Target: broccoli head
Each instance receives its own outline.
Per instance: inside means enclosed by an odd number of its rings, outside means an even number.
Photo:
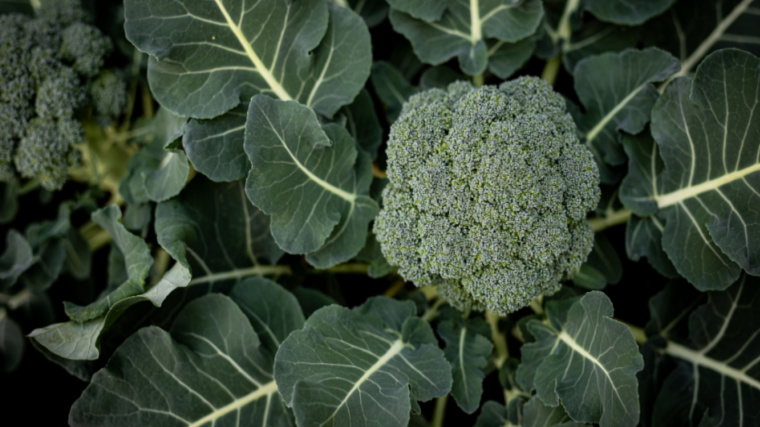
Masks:
[[[51,191],[60,189],[67,180],[69,166],[79,163],[81,154],[76,147],[84,138],[84,129],[80,123],[71,119],[56,119],[37,117],[30,122],[23,137],[17,147],[14,159],[16,170],[24,177],[38,179],[42,187]]]
[[[97,117],[98,123],[102,126],[108,126],[123,113],[127,105],[129,97],[127,81],[118,74],[105,69],[89,87],[90,95]]]
[[[111,40],[102,33],[95,27],[88,24],[80,23],[75,23],[67,27],[63,32],[60,50],[62,57],[72,63],[72,68],[80,74],[87,77],[93,77],[97,75],[104,64],[105,57],[113,48]]]
[[[399,273],[419,286],[434,284],[442,295],[459,308],[487,309],[502,315],[528,305],[533,298],[558,291],[561,281],[576,273],[592,248],[593,234],[585,218],[587,212],[595,207],[600,196],[598,171],[590,152],[578,141],[573,120],[566,110],[565,101],[541,80],[526,76],[499,86],[476,88],[465,82],[452,83],[446,90],[432,89],[413,96],[404,106],[400,117],[392,126],[387,150],[389,182],[383,193],[383,207],[375,222],[374,230],[389,263],[399,267]]]

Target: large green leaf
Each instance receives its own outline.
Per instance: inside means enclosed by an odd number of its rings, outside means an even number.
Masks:
[[[241,182],[215,184],[198,175],[177,198],[159,204],[156,209],[155,229],[159,244],[176,260],[192,272],[192,285],[213,285],[238,282],[248,276],[277,273],[277,269],[272,266],[283,253],[272,240],[269,230],[269,218],[248,202]]]
[[[320,267],[326,267],[349,259],[356,255],[364,245],[368,223],[374,218],[378,209],[377,203],[368,196],[371,174],[369,163],[360,156],[358,163],[356,145],[346,130],[337,124],[328,124],[322,127],[313,111],[295,102],[277,100],[258,94],[251,101],[247,123],[245,148],[253,166],[246,182],[246,192],[252,203],[271,216],[271,233],[279,246],[289,253],[302,253],[319,252],[309,257],[309,261]]]
[[[412,44],[416,55],[424,62],[437,65],[457,56],[462,70],[471,75],[481,74],[487,68],[489,60],[487,41],[492,39],[512,43],[526,38],[535,32],[543,16],[543,9],[540,0],[529,0],[521,2],[505,2],[497,0],[448,1],[448,7],[439,20],[430,21],[416,18],[392,7],[390,14],[390,19],[394,29],[404,35]]]
[[[213,181],[233,181],[245,178],[251,166],[244,150],[245,125],[247,113],[247,106],[245,103],[224,114],[210,120],[193,119],[188,122],[182,142],[188,157],[197,171],[205,175]]]
[[[652,361],[665,367],[674,358],[676,362],[669,372],[659,374],[666,375],[655,401],[652,420],[652,426],[687,425],[757,425],[760,421],[757,409],[760,396],[760,342],[758,338],[760,327],[760,279],[743,274],[738,282],[725,291],[708,293],[708,301],[699,307],[681,293],[668,291],[658,296],[659,304],[650,305],[653,317],[669,320],[657,322],[660,328],[648,328],[647,332],[666,336],[671,339],[662,347],[656,340],[652,340],[659,356]],[[682,333],[673,333],[686,328],[688,323],[688,337]]]
[[[381,420],[384,426],[407,426],[412,401],[426,400],[447,394],[451,387],[451,368],[437,344],[436,339],[428,323],[415,316],[417,307],[411,302],[400,302],[379,296],[352,310],[334,305],[317,310],[306,322],[304,328],[291,334],[283,343],[275,359],[274,375],[279,390],[288,406],[293,408],[299,426],[333,425],[364,425],[373,420]]]
[[[187,119],[175,116],[167,110],[162,108],[153,119],[142,128],[135,130],[144,134],[149,143],[130,158],[127,167],[127,175],[119,182],[119,192],[130,205],[136,205],[150,201],[159,202],[166,200],[179,194],[184,185],[189,173],[188,159],[183,151],[175,149],[165,149],[165,146],[183,135]]]
[[[611,52],[589,57],[579,62],[573,71],[576,92],[587,112],[578,122],[578,126],[585,136],[586,141],[599,163],[603,162],[612,165],[620,165],[626,161],[626,157],[618,140],[620,130],[633,134],[639,133],[649,121],[649,111],[659,95],[652,83],[664,80],[679,69],[678,61],[668,53],[656,48],[650,48],[643,50],[628,50],[618,53]],[[614,182],[613,178],[602,173],[603,182]]]
[[[382,143],[383,131],[374,108],[374,104],[372,99],[367,90],[363,89],[356,98],[353,103],[342,108],[339,113],[345,117],[345,127],[361,148],[370,155],[371,159],[377,158],[379,149]]]
[[[668,50],[680,59],[682,64],[682,70],[671,78],[686,76],[691,74],[705,56],[719,49],[733,47],[744,49],[756,54],[760,54],[760,41],[757,37],[757,29],[760,22],[760,15],[756,12],[760,4],[760,0],[692,0],[687,2],[681,1],[676,2],[669,12],[642,27],[646,43],[656,45]]]
[[[588,424],[574,422],[561,406],[550,407],[544,404],[538,396],[534,396],[523,405],[523,427],[542,427],[546,426],[563,427],[573,427],[588,426]]]
[[[141,50],[150,54],[148,76],[153,94],[162,105],[176,114],[196,118],[213,118],[233,108],[257,94],[269,94],[283,100],[296,100],[324,115],[331,116],[342,106],[351,102],[367,80],[371,63],[371,48],[368,30],[361,18],[350,10],[339,7],[330,7],[323,1],[262,0],[251,4],[238,0],[216,0],[212,2],[161,0],[126,0],[125,6],[127,38]]]
[[[522,363],[517,371],[518,382],[536,389],[538,396],[544,404],[554,407],[561,404],[573,420],[590,423],[598,423],[602,426],[634,426],[638,423],[639,413],[636,372],[643,368],[643,361],[631,332],[626,326],[610,318],[613,314],[613,308],[609,299],[601,292],[592,291],[579,298],[547,303],[548,324],[533,320],[527,326],[537,340],[522,346]]]
[[[342,2],[347,3],[350,8],[364,19],[368,27],[373,27],[384,21],[387,16],[389,7],[385,0],[333,0],[333,3],[339,4]]]
[[[666,11],[676,0],[588,0],[585,7],[589,11],[601,20],[618,24],[628,25],[632,26],[641,24],[649,19]]]
[[[113,250],[117,250],[126,267],[126,276],[123,282],[114,287],[108,287],[96,301],[85,306],[79,306],[69,302],[65,303],[66,314],[74,321],[83,322],[94,319],[103,315],[118,301],[128,297],[140,294],[144,291],[145,280],[153,263],[149,248],[144,240],[128,231],[119,221],[121,217],[121,212],[117,206],[112,205],[94,212],[91,219],[103,228],[111,235]]]
[[[0,290],[5,290],[13,286],[21,275],[34,263],[32,248],[22,234],[14,230],[10,230],[6,236],[6,243],[5,250],[0,257]]]
[[[4,308],[0,308],[0,373],[6,373],[12,371],[22,362],[25,344],[24,336],[18,324],[7,316],[7,312]]]
[[[292,426],[292,417],[279,396],[272,374],[273,352],[261,344],[262,333],[250,323],[251,318],[262,320],[261,327],[286,331],[296,325],[280,324],[280,317],[256,310],[262,307],[251,299],[275,300],[282,292],[276,284],[263,280],[256,283],[243,282],[234,289],[255,285],[255,293],[237,294],[237,305],[229,297],[213,294],[193,301],[184,308],[175,321],[170,333],[156,327],[143,328],[119,347],[104,369],[94,375],[91,384],[73,405],[69,420],[72,426],[131,426],[140,424],[170,426],[241,425],[252,426]],[[277,306],[284,317],[297,316],[301,310],[294,300]]]
[[[378,61],[373,66],[370,80],[377,95],[386,106],[386,113],[388,122],[392,123],[397,119],[401,111],[403,104],[413,95],[418,92],[418,88],[414,87],[404,76],[403,74],[390,63],[383,61]]]
[[[440,20],[449,3],[453,3],[452,1],[446,0],[417,0],[413,1],[403,0],[387,0],[388,4],[394,9],[410,15],[415,18],[428,21],[436,21]]]
[[[480,402],[483,391],[482,383],[485,376],[485,369],[487,365],[487,359],[493,349],[493,345],[489,339],[490,331],[488,325],[481,319],[469,321],[455,318],[441,322],[437,327],[438,335],[445,341],[446,345],[444,352],[446,359],[451,363],[453,380],[451,394],[461,409],[470,415],[480,407]]]
[[[628,176],[621,191],[621,199],[627,207],[642,216],[656,214],[664,222],[662,245],[678,272],[701,290],[723,290],[736,281],[742,269],[752,274],[760,274],[760,253],[755,248],[760,235],[760,216],[756,208],[760,202],[760,163],[756,141],[760,140],[760,121],[754,114],[760,101],[760,60],[752,55],[738,50],[728,49],[711,54],[700,66],[694,79],[680,78],[671,83],[653,108],[651,130],[657,145],[652,147],[649,163],[653,169],[658,163],[656,157],[659,150],[663,164],[662,172],[638,173]]]
[[[190,272],[182,265],[177,263],[168,271],[160,281],[149,288],[141,294],[125,297],[113,303],[104,315],[84,322],[74,321],[53,324],[32,331],[29,336],[54,355],[73,360],[96,360],[100,355],[100,343],[102,336],[127,309],[140,302],[150,302],[156,307],[160,307],[168,295],[176,289],[186,287],[190,282]]]

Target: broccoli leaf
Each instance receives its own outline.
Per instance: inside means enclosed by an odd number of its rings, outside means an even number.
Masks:
[[[622,279],[622,267],[621,262],[614,248],[604,233],[595,233],[593,250],[589,255],[587,262],[582,265],[579,273],[573,276],[572,279],[575,284],[586,289],[595,290],[603,289],[608,284],[616,284]]]
[[[410,15],[415,18],[428,21],[436,21],[440,20],[450,1],[430,0],[420,0],[416,1],[398,0],[386,0],[392,8]]]
[[[177,198],[157,204],[155,228],[159,244],[176,260],[192,272],[193,278],[190,285],[220,285],[238,282],[248,276],[277,272],[270,264],[274,264],[281,256],[282,252],[273,241],[269,231],[269,219],[249,202],[245,195],[243,182],[225,183],[213,183],[198,175]]]
[[[545,426],[564,427],[573,427],[588,426],[588,424],[574,422],[561,406],[550,407],[544,404],[538,396],[534,396],[523,405],[523,417],[524,421],[522,425],[525,427],[541,427]]]
[[[676,1],[674,0],[589,0],[584,8],[589,11],[602,21],[625,25],[639,25],[651,18],[664,12]]]
[[[119,221],[121,217],[121,212],[117,206],[111,205],[96,212],[92,216],[93,221],[102,227],[112,236],[113,250],[117,250],[126,267],[126,279],[113,288],[107,288],[98,300],[86,306],[78,306],[69,302],[64,303],[66,313],[72,321],[83,322],[94,319],[103,315],[118,301],[128,297],[140,294],[144,291],[144,285],[153,261],[150,251],[144,240],[130,233]]]
[[[145,301],[151,302],[155,307],[160,307],[168,295],[176,289],[187,286],[190,281],[190,272],[178,262],[164,276],[160,281],[141,294],[128,296],[114,302],[105,314],[99,317],[82,322],[72,320],[68,322],[52,324],[32,331],[29,336],[46,349],[57,356],[75,360],[96,360],[100,355],[100,341],[102,336],[125,311],[134,304]]]
[[[658,145],[652,145],[650,160],[660,153],[664,167],[661,172],[633,173],[627,178],[621,191],[621,199],[625,206],[641,216],[656,214],[664,223],[662,245],[677,271],[700,290],[722,290],[734,283],[743,269],[751,274],[760,274],[760,252],[753,249],[760,236],[760,219],[756,207],[760,202],[760,161],[757,157],[757,145],[751,142],[760,139],[760,121],[754,115],[755,108],[760,102],[760,59],[750,54],[732,49],[712,53],[700,66],[694,79],[680,78],[669,85],[652,110],[652,134]],[[649,161],[650,167],[656,168],[658,161]],[[640,171],[646,165],[631,169]]]
[[[193,119],[188,122],[182,142],[188,157],[197,171],[205,175],[210,179],[217,182],[228,181],[234,181],[245,178],[251,166],[244,150],[245,125],[247,113],[247,104],[241,105],[220,116],[209,120]]]
[[[339,113],[345,117],[345,124],[346,128],[357,143],[362,149],[370,155],[371,159],[377,158],[379,149],[382,143],[383,134],[383,130],[376,115],[372,99],[367,90],[363,89],[356,98],[353,103],[342,108]]]
[[[18,201],[19,183],[15,178],[4,182],[0,182],[0,224],[5,224],[13,220],[18,211],[19,205]]]
[[[342,106],[351,102],[361,89],[368,76],[371,62],[371,46],[367,27],[358,15],[348,9],[328,6],[325,1],[295,2],[283,0],[264,0],[248,6],[243,2],[227,0],[203,3],[187,0],[127,0],[125,4],[125,28],[128,39],[144,52],[151,54],[148,70],[148,76],[153,94],[162,105],[176,114],[196,118],[213,118],[233,108],[257,94],[268,94],[283,100],[296,100],[326,116],[331,116]]]
[[[483,389],[482,383],[485,376],[485,369],[487,365],[487,358],[494,347],[488,336],[484,336],[483,331],[489,332],[488,325],[481,319],[466,321],[459,319],[453,318],[439,323],[437,330],[438,334],[446,343],[444,351],[445,356],[451,365],[453,380],[451,394],[461,409],[469,414],[474,413],[479,407]]]
[[[695,303],[705,299],[684,298],[684,294],[673,285],[655,298],[656,304],[649,304],[653,317],[663,319],[647,328],[647,333],[665,336],[670,340],[663,347],[654,339],[650,341],[654,345],[659,356],[652,359],[654,363],[670,370],[660,374],[666,377],[654,403],[652,426],[662,426],[687,422],[692,425],[755,425],[758,421],[756,403],[760,397],[760,370],[757,362],[760,358],[760,342],[756,338],[760,329],[760,279],[743,274],[739,281],[723,292],[709,292],[707,302],[697,307]],[[684,332],[688,324],[688,337]]]
[[[543,16],[542,2],[535,0],[508,4],[495,0],[472,0],[461,2],[442,2],[449,6],[438,21],[418,19],[392,6],[389,16],[395,30],[403,35],[412,43],[416,56],[424,62],[437,66],[457,55],[462,71],[473,76],[485,72],[489,62],[489,51],[486,41],[492,39],[512,43],[526,38],[534,33],[539,25]]]
[[[659,95],[652,83],[665,80],[679,69],[679,62],[668,53],[656,48],[649,48],[644,50],[628,50],[618,53],[606,53],[586,58],[578,63],[573,72],[576,92],[587,112],[578,122],[578,126],[585,136],[587,144],[600,164],[605,163],[615,166],[626,162],[626,157],[621,146],[618,142],[618,130],[634,134],[640,132],[649,121],[649,110]],[[602,182],[614,183],[615,177],[602,173]]]
[[[392,123],[397,119],[401,111],[403,104],[414,94],[419,90],[411,84],[398,69],[388,62],[382,61],[378,61],[373,66],[370,80],[375,92],[387,107],[386,113],[388,122]]]
[[[368,27],[374,27],[384,21],[387,16],[389,7],[385,0],[344,0],[352,10],[363,18]],[[340,4],[339,0],[333,0],[333,3]]]
[[[509,421],[507,417],[507,408],[503,405],[494,401],[487,401],[482,405],[481,410],[474,427],[501,427],[507,425]]]
[[[630,330],[624,325],[612,319],[613,309],[611,302],[602,292],[592,291],[582,297],[565,302],[560,300],[555,308],[546,306],[550,324],[534,321],[528,322],[528,327],[537,340],[522,347],[522,362],[517,372],[519,383],[529,385],[537,390],[537,395],[544,404],[555,407],[561,403],[572,419],[579,422],[598,423],[602,426],[634,426],[638,423],[639,413],[636,372],[643,368],[643,360]],[[582,394],[577,390],[586,390]]]
[[[354,167],[357,156],[356,146],[345,129],[336,124],[320,125],[313,111],[295,102],[275,100],[263,95],[257,95],[251,101],[247,120],[245,149],[253,166],[246,183],[246,192],[252,203],[271,216],[272,235],[279,246],[289,253],[308,253],[323,249],[323,254],[310,257],[310,261],[322,267],[350,259],[358,253],[364,245],[368,223],[377,214],[378,204],[368,196],[370,180],[365,166],[357,173]],[[342,246],[334,245],[339,239]]]
[[[93,376],[92,382],[71,409],[70,424],[77,426],[152,424],[177,425],[229,424],[265,426],[292,426],[292,417],[280,398],[272,374],[273,353],[262,342],[262,330],[271,327],[286,334],[297,324],[280,324],[279,316],[269,316],[267,311],[257,311],[265,305],[257,304],[251,299],[275,300],[283,290],[270,281],[260,280],[256,283],[243,282],[236,287],[234,292],[243,287],[255,286],[255,293],[236,294],[235,302],[224,295],[209,295],[193,301],[184,308],[174,323],[170,333],[156,327],[143,328],[119,347],[105,368]],[[285,317],[299,316],[300,309],[294,299],[277,306]],[[250,324],[252,318],[261,322],[258,326]]]
[[[6,249],[0,257],[0,290],[4,290],[8,289],[14,285],[21,274],[27,270],[34,263],[32,248],[22,234],[14,230],[10,230],[6,236]]]
[[[292,407],[299,425],[329,424],[334,425],[364,424],[366,420],[383,420],[383,426],[407,426],[412,405],[410,400],[426,400],[447,394],[451,387],[451,368],[437,344],[436,339],[428,323],[415,316],[416,308],[412,302],[400,302],[381,297],[377,297],[352,310],[334,305],[317,310],[306,322],[304,328],[291,334],[283,343],[275,359],[274,376],[279,390],[288,406]]]
[[[25,342],[24,336],[18,324],[13,320],[7,317],[7,313],[4,308],[0,308],[0,372],[5,373],[13,371],[21,362],[23,357]]]

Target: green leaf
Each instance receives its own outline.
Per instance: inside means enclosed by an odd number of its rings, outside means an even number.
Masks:
[[[129,232],[119,221],[121,217],[121,212],[117,206],[111,205],[93,213],[92,220],[108,232],[112,239],[113,249],[118,251],[126,267],[126,279],[116,287],[112,289],[108,289],[94,302],[85,306],[79,306],[69,302],[64,303],[66,313],[72,321],[83,322],[94,319],[103,315],[117,302],[125,298],[140,294],[144,291],[144,285],[153,261],[150,251],[144,240]]]
[[[536,39],[531,37],[514,43],[509,43],[499,40],[493,41],[488,43],[488,70],[501,79],[507,79],[523,66],[530,58],[533,54],[536,44]]]
[[[467,80],[466,77],[450,68],[442,65],[429,68],[420,76],[420,88],[423,90],[427,90],[433,88],[445,89],[450,83],[461,80]]]
[[[119,192],[130,205],[145,203],[149,201],[160,202],[175,196],[182,190],[189,174],[188,158],[183,151],[174,149],[164,149],[165,145],[178,134],[182,134],[184,130],[186,119],[175,116],[165,109],[161,108],[149,127],[152,131],[150,143],[144,147],[129,159],[126,177],[122,179],[119,185]]]
[[[212,118],[232,109],[257,94],[269,94],[283,100],[296,100],[329,118],[342,106],[352,101],[366,81],[371,63],[371,48],[368,30],[361,18],[349,9],[328,6],[325,1],[295,2],[283,0],[264,0],[248,6],[239,1],[227,0],[203,3],[187,0],[129,0],[125,2],[126,36],[139,49],[151,55],[148,68],[148,77],[153,94],[162,105],[178,115],[196,118]]]
[[[373,66],[370,80],[377,95],[386,106],[386,113],[388,121],[392,123],[397,119],[401,111],[403,104],[413,95],[419,91],[409,82],[399,70],[389,63],[384,61],[378,61]]]
[[[606,236],[602,233],[595,233],[593,250],[589,255],[587,261],[582,265],[579,273],[573,276],[572,280],[577,285],[586,289],[597,290],[602,289],[608,284],[616,284],[621,280],[623,272],[622,265],[615,249]]]
[[[513,43],[532,35],[540,23],[543,16],[543,8],[540,1],[534,0],[509,4],[496,0],[471,0],[464,2],[448,2],[448,7],[440,20],[433,21],[417,19],[399,10],[392,8],[389,16],[394,29],[405,36],[412,44],[416,56],[424,62],[434,65],[439,65],[457,55],[461,68],[466,74],[474,75],[482,73],[488,65],[488,55],[486,41],[492,39]]]
[[[90,277],[92,260],[92,253],[87,242],[78,230],[71,228],[62,242],[66,251],[65,268],[75,279],[83,280]]]
[[[632,215],[627,224],[626,233],[626,250],[629,258],[637,262],[644,255],[650,264],[659,272],[665,276],[671,278],[678,277],[678,273],[670,260],[662,249],[662,232],[664,228],[664,222],[655,215],[650,215],[643,217]],[[620,190],[621,199],[639,196],[644,187],[639,187],[637,183],[650,181],[662,172],[663,163],[658,153],[658,147],[649,132],[643,132],[635,137],[624,133],[621,141],[629,159],[628,174],[623,180]]]
[[[273,241],[269,231],[269,218],[248,202],[242,182],[216,184],[198,175],[177,198],[159,204],[156,208],[155,230],[159,244],[176,260],[192,272],[191,285],[213,285],[238,282],[248,276],[277,273],[277,269],[269,264],[274,264],[282,256],[282,252]]]
[[[679,304],[686,314],[666,314],[661,311],[666,305],[650,305],[654,316],[674,319],[660,333],[671,338],[664,348],[658,349],[659,361],[665,355],[678,361],[665,380],[658,394],[653,411],[652,426],[661,426],[687,423],[691,425],[752,425],[757,419],[756,405],[760,396],[760,373],[757,362],[760,358],[760,341],[756,340],[760,326],[760,278],[743,275],[738,282],[725,291],[708,293],[708,301],[694,310],[696,304]],[[674,323],[684,325],[688,319],[688,338],[673,333]],[[681,299],[684,294],[672,294],[670,298]],[[666,302],[670,305],[676,301],[672,299]]]
[[[155,307],[160,307],[167,296],[177,288],[186,287],[190,282],[190,272],[182,265],[177,263],[168,271],[160,281],[141,294],[126,297],[116,301],[104,315],[84,322],[72,321],[53,324],[32,331],[29,336],[48,351],[57,356],[75,360],[96,360],[100,355],[100,341],[103,335],[125,311],[133,305],[146,301],[151,302]]]
[[[251,166],[244,150],[245,125],[247,113],[247,104],[241,105],[222,115],[209,120],[193,119],[188,122],[182,142],[190,161],[197,170],[213,181],[220,182],[234,181],[245,178],[249,171]]]
[[[5,373],[13,371],[21,363],[23,356],[25,344],[24,336],[18,324],[13,320],[7,317],[7,313],[4,309],[0,309],[0,372]]]
[[[382,143],[383,131],[375,111],[373,101],[367,90],[363,89],[356,98],[353,103],[342,108],[339,113],[345,117],[345,126],[360,148],[369,154],[371,159],[377,158],[379,149]]]
[[[483,391],[482,383],[485,376],[485,369],[487,365],[487,359],[493,348],[490,338],[482,335],[477,332],[481,328],[473,327],[472,323],[478,322],[487,327],[482,319],[464,322],[453,319],[439,323],[437,329],[438,335],[445,341],[446,345],[444,352],[446,358],[451,365],[453,381],[451,393],[461,409],[468,414],[474,413],[480,406],[480,402]]]
[[[668,9],[676,0],[589,0],[584,8],[589,11],[602,21],[631,26],[641,24],[651,18],[660,14]]]
[[[618,141],[618,131],[622,130],[631,134],[639,133],[649,121],[649,110],[659,95],[652,83],[665,80],[679,69],[679,62],[668,53],[656,48],[650,48],[643,50],[628,50],[618,53],[607,53],[587,58],[579,62],[573,71],[576,92],[587,112],[578,123],[578,126],[585,136],[586,142],[599,163],[604,162],[611,165],[619,165],[625,162],[626,158],[622,148]],[[611,183],[612,178],[602,173],[602,181]]]
[[[609,299],[601,292],[592,291],[579,298],[572,299],[557,311],[547,311],[551,325],[532,320],[527,326],[537,340],[522,347],[522,363],[518,369],[518,383],[532,385],[543,403],[554,407],[561,403],[572,419],[579,422],[598,423],[602,426],[634,426],[638,423],[639,413],[636,372],[643,368],[643,361],[633,336],[626,326],[610,318],[613,314],[613,308]]]
[[[588,426],[588,424],[574,422],[561,406],[550,407],[545,405],[538,396],[534,396],[523,405],[523,427],[536,427],[551,426],[560,427],[583,426]]]
[[[334,305],[317,310],[306,322],[304,328],[291,334],[283,343],[276,357],[274,370],[278,388],[288,406],[293,408],[298,425],[362,425],[368,420],[382,420],[385,426],[406,426],[409,421],[410,399],[425,401],[448,393],[451,387],[451,369],[442,352],[437,346],[436,339],[428,323],[416,317],[416,308],[412,302],[400,302],[377,296],[353,310]]]
[[[711,54],[700,66],[694,79],[680,78],[669,85],[652,110],[652,134],[657,143],[651,150],[650,159],[656,157],[659,150],[663,164],[662,172],[637,173],[628,178],[620,198],[627,207],[642,217],[656,213],[663,222],[662,246],[678,272],[700,290],[722,290],[734,283],[743,269],[751,274],[760,274],[760,252],[755,250],[755,243],[760,237],[760,216],[755,208],[760,202],[760,161],[757,157],[757,146],[752,141],[760,139],[760,121],[753,115],[760,100],[757,95],[760,88],[760,60],[752,55],[738,50],[728,49]],[[655,169],[658,163],[650,161]]]
[[[441,18],[448,5],[452,1],[446,0],[418,0],[414,1],[402,0],[387,0],[388,4],[395,10],[408,14],[415,18],[428,21],[437,21]]]
[[[494,401],[487,401],[482,405],[480,414],[477,419],[473,427],[505,427],[509,421],[507,417],[507,409],[504,405]]]
[[[27,270],[34,262],[33,257],[32,248],[22,234],[14,230],[10,230],[6,236],[6,246],[5,251],[0,257],[0,290],[4,290],[8,289],[14,285],[21,274]]]
[[[43,291],[50,287],[59,276],[63,268],[67,253],[62,239],[53,239],[44,243],[38,252],[35,256],[35,263],[23,274],[22,279],[24,287],[36,291]]]
[[[367,225],[377,212],[377,203],[367,196],[370,182],[359,158],[359,174],[355,170],[357,154],[355,144],[346,130],[336,124],[320,125],[313,111],[295,102],[275,100],[258,94],[251,101],[248,117],[245,148],[252,165],[246,184],[246,193],[253,204],[271,217],[271,233],[278,245],[287,252],[299,254],[317,251],[325,245],[335,247],[324,249],[327,260],[317,260],[316,255],[309,260],[324,265],[350,259],[364,246]],[[330,244],[342,238],[343,248]]]
[[[387,16],[389,7],[385,0],[346,0],[352,10],[363,18],[367,26],[371,28],[381,23]],[[338,4],[337,0],[333,1]]]
[[[70,424],[76,426],[104,426],[146,424],[153,425],[229,425],[283,426],[292,425],[291,415],[279,397],[272,375],[272,353],[262,346],[259,336],[244,313],[230,298],[220,295],[208,295],[189,303],[176,319],[170,333],[156,327],[142,328],[118,348],[105,368],[94,375],[90,385],[73,405],[70,416]],[[261,288],[263,298],[274,296],[268,293],[273,287]]]
[[[17,180],[13,179],[4,182],[0,182],[0,224],[6,224],[13,220],[18,210],[19,184]]]

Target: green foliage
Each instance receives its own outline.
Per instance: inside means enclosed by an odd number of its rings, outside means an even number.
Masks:
[[[0,378],[5,392],[1,424],[96,426],[592,426],[760,426],[760,278],[760,165],[759,0],[28,0],[0,0]],[[31,402],[46,402],[45,411],[23,411]]]
[[[472,307],[506,314],[525,306],[542,293],[550,294],[559,289],[559,281],[576,273],[592,248],[592,233],[584,219],[587,211],[593,209],[599,199],[598,172],[589,152],[577,142],[573,121],[565,110],[564,101],[546,84],[535,78],[521,78],[500,86],[475,89],[467,83],[453,83],[446,91],[433,89],[414,96],[406,103],[399,119],[392,127],[387,149],[389,183],[383,194],[384,207],[376,220],[375,231],[387,259],[407,279],[419,286],[436,284],[444,297],[461,310]]]

